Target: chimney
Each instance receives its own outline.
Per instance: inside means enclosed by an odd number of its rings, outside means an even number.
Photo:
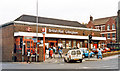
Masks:
[[[93,18],[90,14],[90,21],[93,21]]]

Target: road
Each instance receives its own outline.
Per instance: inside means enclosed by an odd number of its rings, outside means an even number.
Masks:
[[[93,61],[84,61],[81,63],[78,62],[74,63],[65,63],[63,60],[62,58],[60,63],[50,63],[44,62],[34,63],[28,64],[14,63],[2,63],[2,69],[118,69],[118,55],[114,55],[116,56],[112,56],[101,59],[103,60]]]

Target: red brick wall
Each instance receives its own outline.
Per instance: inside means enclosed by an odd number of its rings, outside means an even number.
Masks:
[[[3,27],[2,30],[2,61],[12,61],[12,52],[14,48],[14,33],[12,32],[14,32],[13,28],[14,30],[13,25],[11,25],[9,26]]]

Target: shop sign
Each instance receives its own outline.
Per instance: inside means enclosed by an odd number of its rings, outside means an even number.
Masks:
[[[78,32],[66,30],[54,29],[48,29],[48,32],[55,33],[68,34],[78,34]]]
[[[45,28],[42,28],[42,34],[45,34]]]
[[[30,32],[32,29],[31,27],[28,27],[27,26],[26,31]]]

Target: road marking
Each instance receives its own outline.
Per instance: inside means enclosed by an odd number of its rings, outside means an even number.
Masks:
[[[91,68],[89,67],[82,67],[85,69]]]

